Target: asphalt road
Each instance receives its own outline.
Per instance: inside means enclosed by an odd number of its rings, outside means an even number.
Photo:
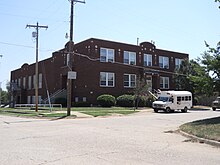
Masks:
[[[184,137],[178,134],[170,132],[178,129],[178,126],[186,122],[206,118],[214,117],[220,115],[220,111],[191,111],[188,113],[177,113],[167,114],[163,113],[143,112],[133,115],[118,117],[71,119],[52,120],[23,118],[0,116],[0,165],[51,165],[74,164],[79,165],[83,164],[94,165],[92,164],[101,165],[127,165],[125,164],[134,165],[184,165],[220,165],[220,149],[206,144],[194,143],[189,141]]]

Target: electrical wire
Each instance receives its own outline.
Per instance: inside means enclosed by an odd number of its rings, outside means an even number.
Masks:
[[[187,76],[187,75],[174,72],[171,72],[157,69],[149,68],[147,68],[143,66],[132,65],[126,64],[119,62],[111,62],[109,63],[116,64],[126,66],[135,68],[142,69],[153,72],[157,73],[156,72],[169,74],[176,75]],[[91,61],[95,62],[100,61],[100,58],[92,58],[87,55],[83,54],[77,53],[74,52],[73,54],[78,56],[86,58]],[[70,54],[73,52],[69,52],[65,51],[64,53],[68,53],[66,54],[70,53]]]

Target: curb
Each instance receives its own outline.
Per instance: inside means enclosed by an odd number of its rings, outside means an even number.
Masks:
[[[220,142],[212,140],[201,138],[194,135],[192,135],[182,131],[183,130],[178,130],[179,133],[184,136],[188,138],[190,138],[200,143],[203,143],[211,145],[215,147],[216,147],[220,148]]]

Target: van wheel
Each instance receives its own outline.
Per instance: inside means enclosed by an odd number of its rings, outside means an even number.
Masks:
[[[217,109],[214,107],[212,107],[212,110],[215,111]]]
[[[184,107],[184,109],[180,110],[184,113],[186,113],[188,109],[186,108],[188,107]]]
[[[158,111],[158,109],[154,109],[154,112],[157,113]]]
[[[168,113],[172,112],[171,111],[170,107],[167,107],[165,111]]]

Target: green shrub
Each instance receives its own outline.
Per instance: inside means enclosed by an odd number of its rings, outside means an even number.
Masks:
[[[62,104],[63,107],[66,107],[67,105],[67,99],[66,98],[62,98],[60,97],[55,99],[55,104]]]
[[[147,103],[147,98],[143,96],[140,96],[139,99],[138,107],[146,107]],[[135,105],[137,105],[137,98],[135,101]]]
[[[104,95],[100,95],[97,99],[98,104],[103,107],[108,107],[115,106],[116,102],[116,100],[114,96],[106,94],[102,94]]]
[[[152,107],[152,103],[156,100],[154,97],[150,96],[150,98],[149,96],[146,102],[146,106],[148,107]]]
[[[90,103],[88,102],[74,102],[73,105],[75,107],[90,107]]]
[[[134,105],[134,96],[133,95],[129,95],[125,94],[126,95],[122,95],[117,98],[117,105],[123,107],[133,107]]]

